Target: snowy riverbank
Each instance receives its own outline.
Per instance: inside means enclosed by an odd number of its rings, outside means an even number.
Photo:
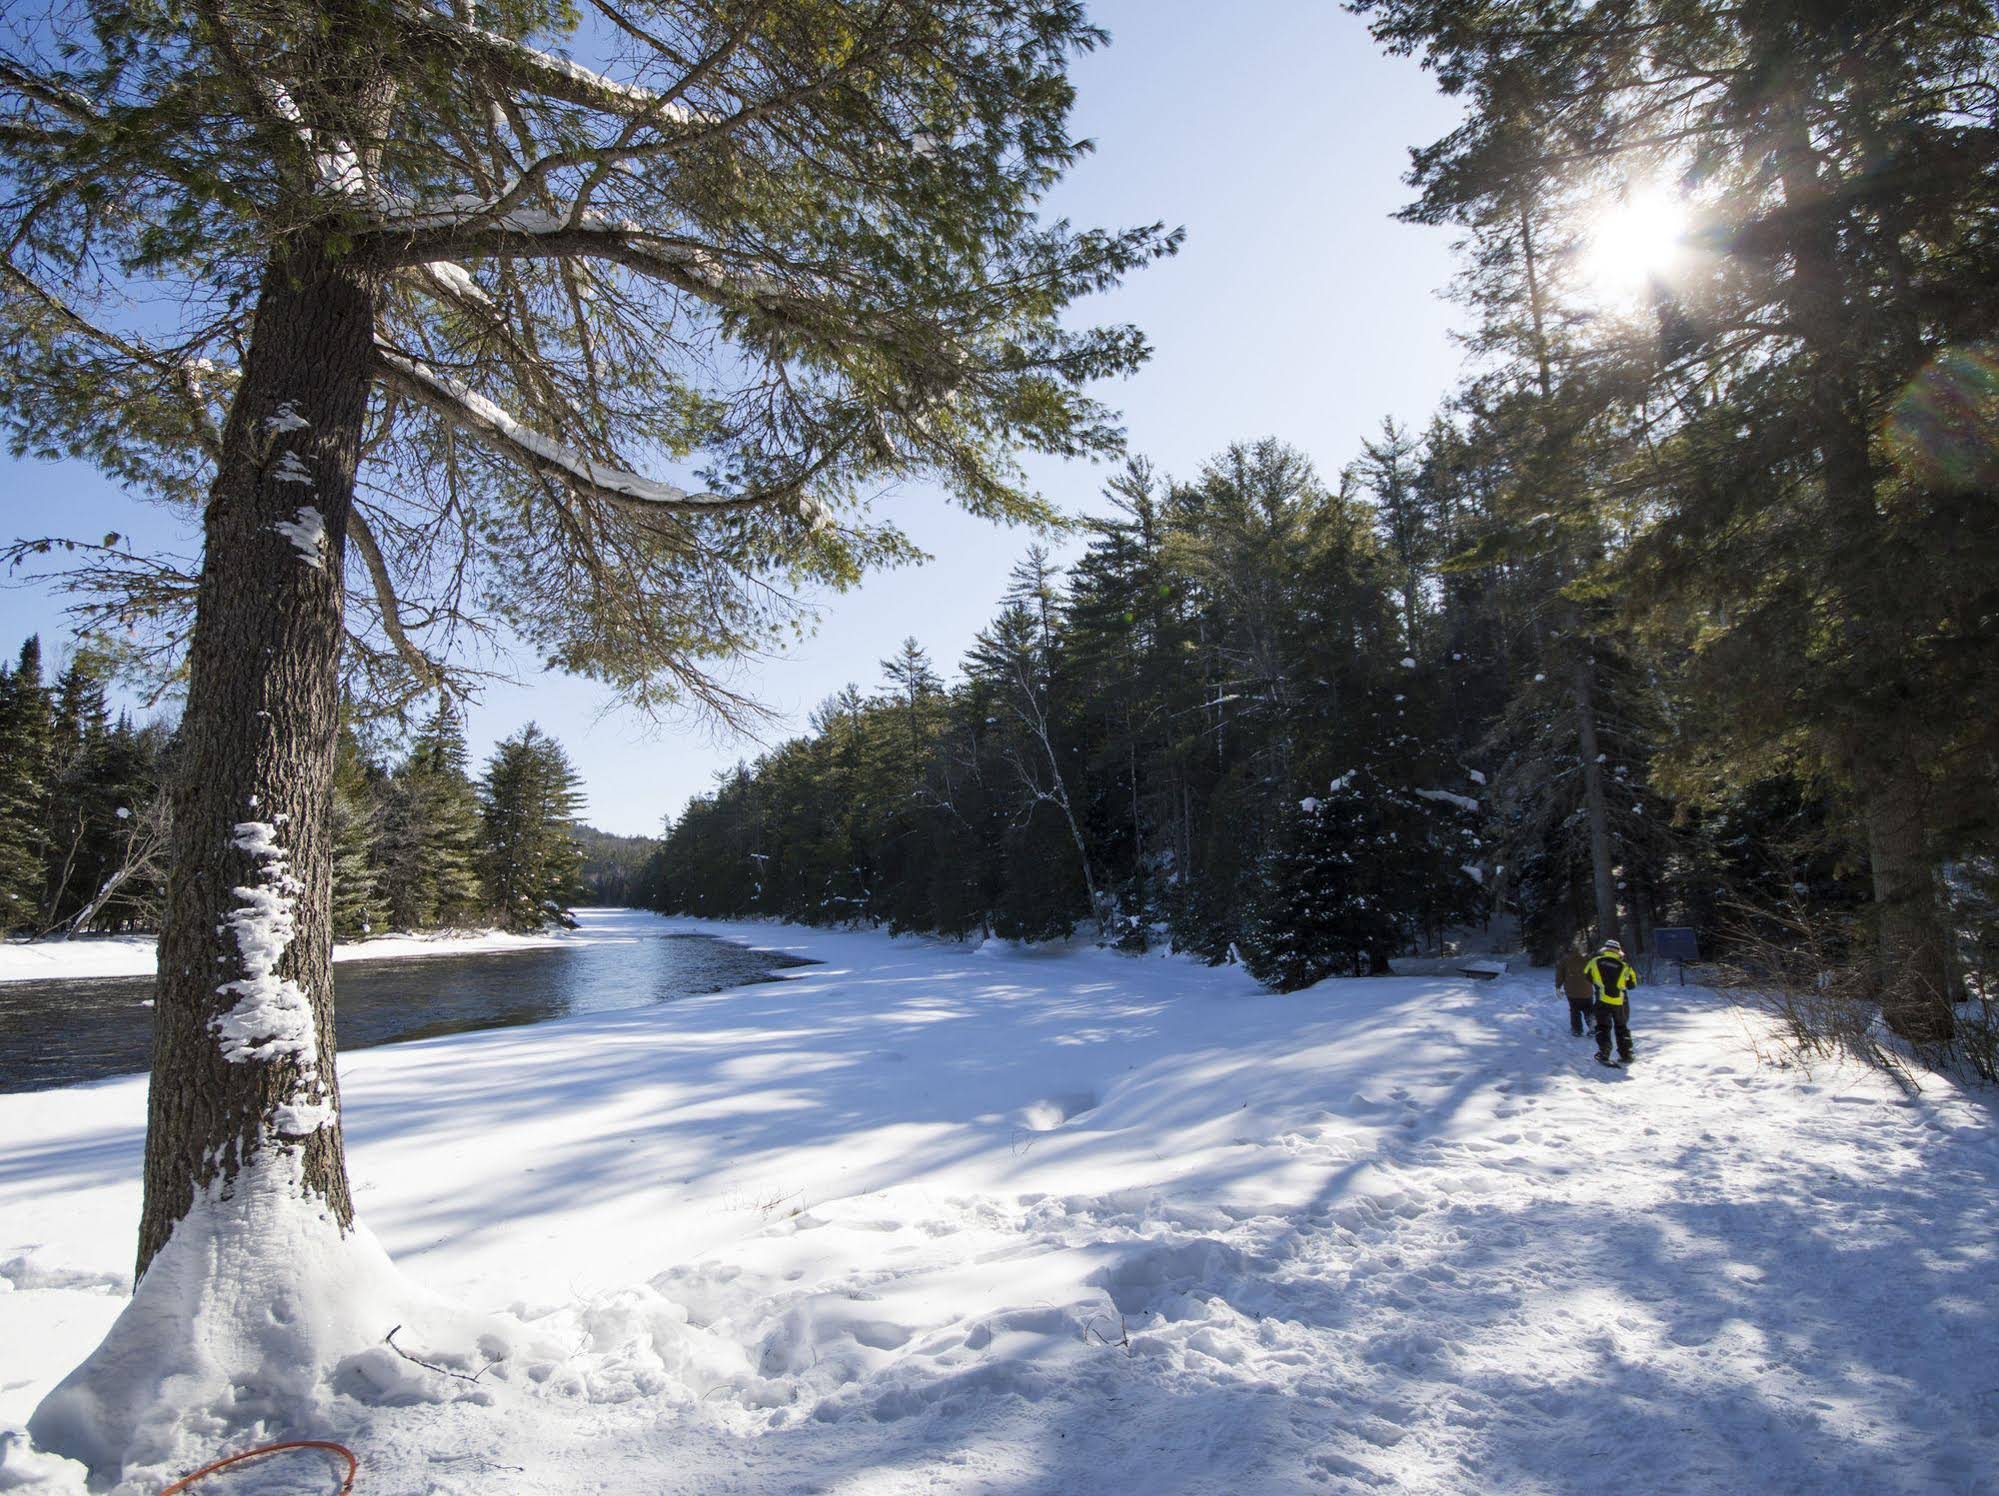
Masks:
[[[70,940],[0,941],[0,983],[31,980],[148,977],[154,975],[156,944],[153,935],[89,935]],[[572,932],[558,931],[525,935],[492,929],[391,935],[335,945],[335,962],[409,959],[545,948],[572,938]]]
[[[1939,1083],[1911,1102],[1871,1073],[1775,1068],[1761,1021],[1696,988],[1646,990],[1635,1013],[1641,1061],[1629,1075],[1595,1068],[1540,974],[1476,983],[1439,977],[1333,982],[1285,998],[1179,959],[965,947],[856,933],[684,924],[820,959],[785,981],[633,1011],[362,1051],[342,1063],[351,1166],[360,1214],[412,1280],[462,1304],[516,1316],[515,1355],[472,1385],[389,1360],[395,1377],[343,1377],[317,1425],[281,1435],[344,1438],[362,1457],[361,1492],[1168,1491],[1981,1491],[1995,1468],[1999,1361],[1999,1139],[1987,1101]],[[113,1319],[127,1289],[142,1136],[143,1080],[0,1098],[0,1421],[15,1427]],[[308,1470],[261,1475],[258,1491],[326,1490]],[[190,1429],[187,1461],[221,1452]]]

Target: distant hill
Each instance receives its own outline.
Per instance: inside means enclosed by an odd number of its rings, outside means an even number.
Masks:
[[[614,835],[589,826],[577,826],[572,833],[583,858],[580,880],[586,904],[618,906],[632,904],[639,875],[659,843],[657,838]]]

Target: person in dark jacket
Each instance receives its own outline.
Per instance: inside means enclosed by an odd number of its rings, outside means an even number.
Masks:
[[[1594,988],[1586,969],[1587,962],[1581,950],[1572,945],[1565,949],[1558,962],[1555,975],[1556,989],[1567,998],[1572,1036],[1585,1037],[1587,1024],[1593,1012],[1595,999]]]
[[[1614,1029],[1619,1061],[1628,1064],[1635,1055],[1629,1025],[1629,991],[1637,982],[1637,976],[1618,941],[1607,942],[1584,968],[1591,982],[1596,1006],[1597,1059],[1600,1063],[1611,1064],[1611,1045]]]

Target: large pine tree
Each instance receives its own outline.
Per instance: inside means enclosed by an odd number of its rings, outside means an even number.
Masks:
[[[1116,447],[1115,423],[1082,389],[1144,356],[1134,329],[1080,327],[1064,309],[1172,246],[1158,229],[1097,233],[1043,220],[1040,199],[1083,150],[1067,130],[1070,58],[1103,40],[1071,0],[557,5],[521,0],[470,10],[429,3],[94,6],[65,1],[0,44],[8,264],[0,315],[0,404],[23,447],[78,455],[152,493],[199,507],[204,536],[198,578],[146,557],[107,609],[126,617],[193,608],[160,973],[139,1276],[195,1212],[238,1262],[263,1252],[214,1212],[246,1171],[340,1235],[352,1224],[333,1064],[329,817],[343,662],[366,676],[354,699],[400,702],[435,687],[453,644],[498,620],[544,659],[651,703],[694,696],[728,704],[702,662],[753,647],[789,622],[758,577],[843,584],[907,545],[853,507],[887,478],[925,472],[983,516],[1045,516],[1013,464],[1020,449],[1079,455]],[[85,1414],[94,1366],[55,1398],[37,1430],[98,1467],[116,1467],[135,1407]],[[171,1361],[172,1346],[137,1349],[138,1308],[105,1355]],[[267,1384],[293,1373],[245,1363],[225,1374]]]
[[[1984,399],[1964,361],[1999,330],[1999,246],[1983,226],[1999,182],[1999,71],[1988,5],[1967,0],[1770,0],[1734,7],[1691,7],[1652,0],[1505,0],[1472,8],[1440,0],[1358,0],[1390,47],[1422,53],[1445,87],[1470,104],[1465,127],[1416,154],[1417,218],[1468,226],[1478,249],[1467,289],[1493,313],[1487,333],[1522,320],[1522,300],[1493,281],[1557,283],[1527,308],[1542,339],[1561,331],[1599,408],[1621,411],[1644,433],[1614,491],[1652,501],[1629,548],[1634,600],[1656,605],[1655,622],[1688,648],[1696,698],[1713,707],[1687,742],[1723,792],[1788,772],[1840,788],[1872,874],[1876,967],[1886,1017],[1904,1036],[1935,1040],[1951,1029],[1952,958],[1939,868],[1989,816],[1986,715],[1960,709],[1999,683],[1999,634],[1982,622],[1995,556],[1980,481],[1951,460],[1953,417]],[[1655,275],[1640,306],[1618,310],[1577,280],[1590,236],[1647,196],[1678,202],[1693,224],[1679,262]],[[1531,260],[1532,235],[1495,259],[1503,226],[1532,220],[1552,229]]]

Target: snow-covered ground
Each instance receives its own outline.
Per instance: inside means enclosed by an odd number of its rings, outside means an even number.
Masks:
[[[0,983],[42,979],[70,979],[151,976],[155,973],[156,942],[152,935],[89,935],[70,940],[0,940]],[[572,937],[563,930],[525,936],[492,929],[383,936],[335,946],[334,961],[401,959],[545,948]]]
[[[1640,1061],[1628,1075],[1594,1067],[1544,977],[1335,981],[1286,997],[1175,958],[963,947],[873,935],[688,924],[819,958],[786,981],[647,1009],[362,1051],[341,1066],[360,1213],[413,1280],[465,1305],[519,1317],[511,1357],[471,1383],[378,1353],[337,1378],[320,1424],[276,1433],[345,1439],[362,1457],[360,1493],[1404,1491],[1991,1492],[1999,1478],[1999,1138],[1988,1102],[1939,1082],[1909,1101],[1872,1073],[1779,1067],[1762,1021],[1699,989],[1642,989],[1635,1011]],[[1,1426],[16,1425],[108,1326],[126,1291],[137,1199],[144,1086],[127,1080],[0,1100]],[[329,1491],[312,1459],[199,1491]],[[478,1369],[476,1351],[398,1339],[404,1350]]]

